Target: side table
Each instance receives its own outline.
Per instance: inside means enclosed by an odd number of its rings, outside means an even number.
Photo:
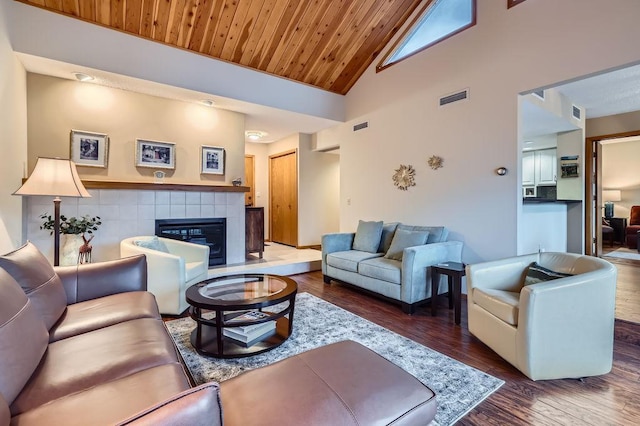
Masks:
[[[613,229],[614,233],[614,240],[618,242],[623,245],[625,244],[627,222],[627,218],[612,217],[607,219],[610,223],[610,225]]]
[[[440,281],[440,274],[447,275],[448,279],[449,305],[449,309],[454,308],[455,325],[459,325],[461,321],[461,287],[462,277],[466,275],[465,268],[466,264],[458,262],[446,262],[431,266],[431,309],[432,316],[436,316],[437,312],[437,297],[438,285]]]

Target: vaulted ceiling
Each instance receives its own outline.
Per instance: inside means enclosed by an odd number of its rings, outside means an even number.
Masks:
[[[32,5],[138,36],[318,87],[335,93],[346,94],[419,4],[421,0],[316,0],[312,1],[284,0],[16,0]]]

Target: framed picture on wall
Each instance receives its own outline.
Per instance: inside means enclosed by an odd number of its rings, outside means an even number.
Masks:
[[[220,147],[208,146],[201,146],[201,174],[211,174],[224,175],[224,159],[225,153],[224,148]]]
[[[71,130],[70,137],[70,158],[77,166],[95,167],[106,168],[108,157],[108,144],[109,140],[107,134],[76,130]]]
[[[136,167],[145,167],[159,169],[175,169],[176,154],[175,153],[175,143],[140,139],[136,139]]]

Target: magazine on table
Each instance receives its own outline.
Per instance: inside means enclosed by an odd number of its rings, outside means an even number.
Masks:
[[[231,326],[233,323],[237,323],[241,322],[262,320],[271,317],[270,314],[258,311],[249,311],[247,312],[228,321],[227,320],[227,325]],[[234,331],[243,333],[247,333],[257,329],[264,329],[265,324],[269,324],[273,322],[265,322],[261,323],[245,326],[231,327]],[[275,323],[271,324],[271,328],[275,328]]]

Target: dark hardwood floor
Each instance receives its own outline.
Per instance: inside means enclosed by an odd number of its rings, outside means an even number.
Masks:
[[[410,316],[403,313],[398,306],[362,293],[353,288],[333,282],[329,285],[324,285],[320,271],[291,276],[298,282],[300,292],[308,292],[435,350],[504,380],[505,384],[458,422],[462,425],[640,425],[640,324],[617,320],[615,326],[614,363],[612,372],[606,375],[578,380],[571,379],[533,382],[470,334],[467,327],[466,300],[463,300],[462,321],[460,327],[454,324],[453,311],[448,309],[446,298],[440,298],[437,317],[431,317],[429,306],[419,308],[416,314]]]

